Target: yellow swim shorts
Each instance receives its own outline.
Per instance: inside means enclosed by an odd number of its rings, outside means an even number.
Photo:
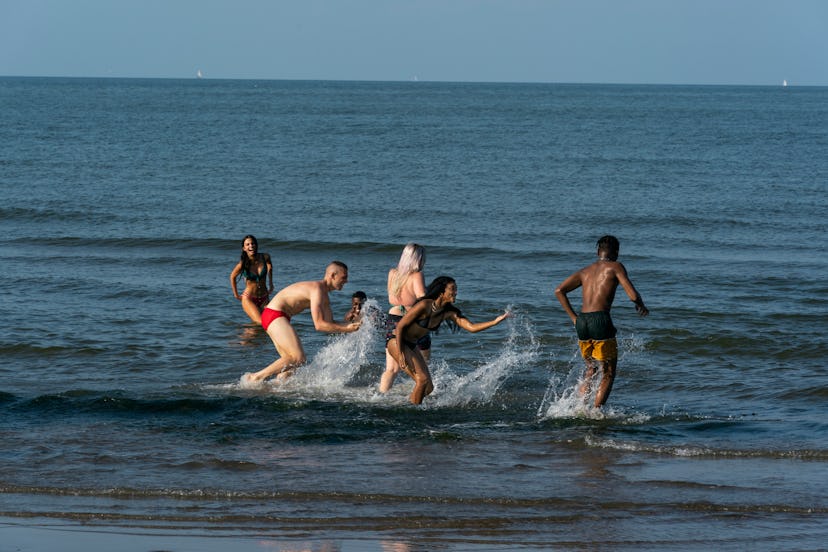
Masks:
[[[586,359],[591,358],[600,361],[604,361],[617,360],[617,342],[615,338],[603,340],[580,340],[579,344],[582,356]]]

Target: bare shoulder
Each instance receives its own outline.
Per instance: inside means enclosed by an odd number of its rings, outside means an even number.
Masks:
[[[620,274],[626,274],[626,269],[622,262],[618,261],[613,261],[606,263],[611,266],[613,271]]]
[[[458,308],[452,305],[453,308],[449,308],[444,312],[443,317],[444,320],[454,321],[455,322],[460,319],[468,319]]]
[[[608,262],[604,261],[597,261],[581,269],[577,274],[585,281],[595,277],[611,269]]]
[[[434,301],[430,299],[424,299],[409,307],[406,310],[406,316],[411,315],[410,318],[417,319],[431,310],[431,306]]]
[[[315,280],[311,281],[303,282],[305,289],[308,291],[309,295],[316,294],[326,294],[326,289],[324,280]]]
[[[319,282],[313,281],[303,281],[299,282],[296,282],[287,286],[281,291],[278,293],[297,298],[302,297],[308,298],[316,291],[319,286]]]

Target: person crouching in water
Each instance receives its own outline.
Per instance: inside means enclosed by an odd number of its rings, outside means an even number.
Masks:
[[[362,320],[347,323],[334,321],[330,303],[329,292],[341,290],[348,281],[348,267],[340,261],[333,261],[326,268],[324,276],[321,280],[297,282],[288,286],[277,293],[264,310],[262,314],[262,327],[274,343],[278,358],[266,367],[254,373],[245,373],[241,379],[241,384],[245,386],[258,383],[274,375],[280,381],[290,377],[297,368],[307,361],[304,349],[297,333],[290,323],[291,318],[309,308],[315,329],[320,332],[333,333],[346,333],[358,331]]]
[[[421,404],[424,398],[433,391],[434,387],[426,361],[417,346],[417,342],[429,333],[437,330],[444,321],[454,331],[458,327],[472,333],[476,333],[495,326],[512,315],[506,311],[494,319],[486,322],[474,323],[464,316],[454,304],[457,294],[457,286],[453,277],[441,276],[434,279],[426,289],[425,295],[418,299],[398,323],[393,334],[387,337],[386,347],[402,369],[416,382],[410,397],[412,404]]]

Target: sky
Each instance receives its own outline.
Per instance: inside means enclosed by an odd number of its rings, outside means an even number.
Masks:
[[[792,85],[828,85],[828,1],[822,0],[0,0],[0,76],[34,76],[194,78],[199,70],[204,78],[249,79],[495,82],[778,85],[785,79]]]

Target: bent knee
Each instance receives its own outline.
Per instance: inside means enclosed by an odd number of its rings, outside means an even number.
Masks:
[[[298,353],[296,354],[289,354],[285,356],[285,358],[290,366],[298,366],[306,363],[306,355],[303,353]]]
[[[416,373],[414,378],[415,382],[418,386],[427,386],[431,384],[431,378],[424,374],[420,373]]]

